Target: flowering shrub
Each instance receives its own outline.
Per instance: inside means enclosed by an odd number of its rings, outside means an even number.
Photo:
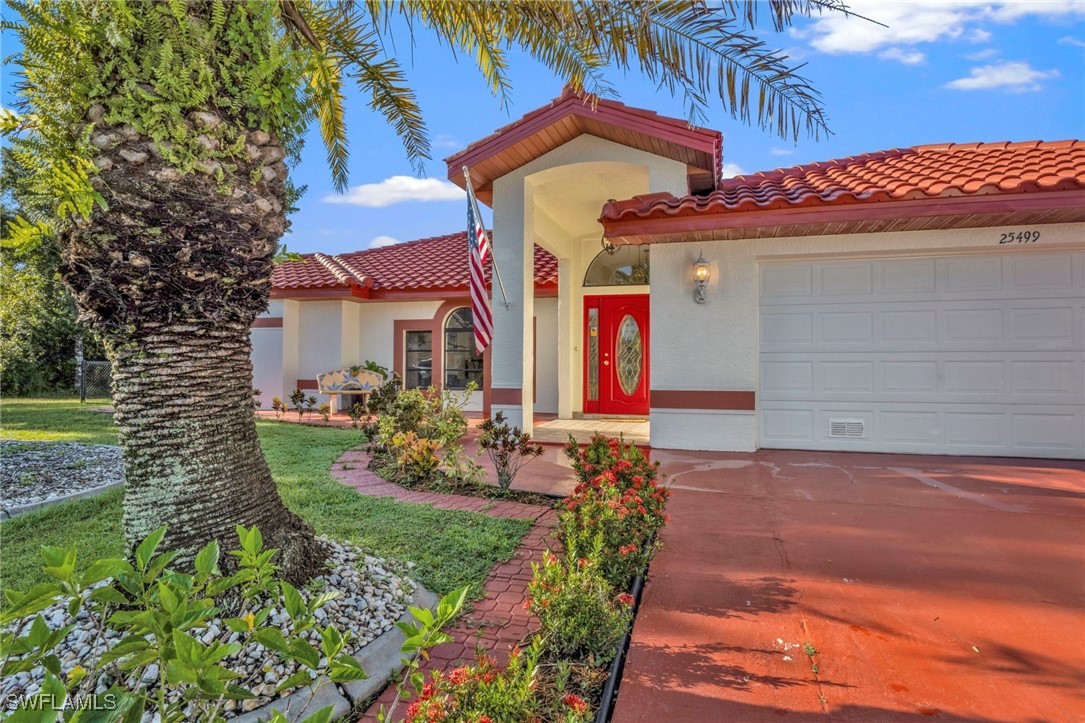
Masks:
[[[533,579],[529,587],[528,608],[538,616],[543,647],[547,657],[604,666],[614,658],[616,645],[629,624],[629,606],[613,601],[613,589],[600,572],[597,565],[597,551],[586,557],[559,559],[547,550],[541,566],[533,564]]]
[[[551,702],[539,694],[539,660],[542,647],[536,642],[525,651],[514,649],[505,670],[497,670],[493,658],[480,653],[475,666],[461,666],[447,673],[434,671],[418,692],[418,697],[408,708],[405,723],[429,723],[433,721],[447,721],[451,723],[501,723],[507,721],[553,721],[557,723],[586,723],[592,719],[591,706],[581,696],[558,689]]]
[[[560,521],[565,551],[561,558],[547,551],[541,565],[533,565],[533,577],[525,606],[539,618],[539,628],[528,651],[514,653],[505,672],[496,670],[492,660],[483,655],[476,666],[433,673],[430,681],[412,680],[419,696],[408,709],[408,722],[439,721],[490,723],[529,721],[536,723],[585,723],[592,720],[606,673],[605,666],[613,660],[621,637],[629,628],[635,599],[626,590],[632,579],[645,570],[655,546],[654,533],[666,523],[665,506],[670,492],[658,484],[658,465],[649,461],[638,447],[596,435],[583,450],[573,440],[565,449],[579,480],[573,494],[567,500]],[[505,437],[516,431],[507,429],[495,435]],[[490,427],[504,422],[496,417]],[[502,445],[513,451],[520,445]]]
[[[664,510],[670,491],[658,484],[658,464],[650,462],[638,447],[596,435],[583,450],[571,442],[565,449],[580,482],[565,503],[566,508],[561,517],[563,539],[568,555],[580,558],[596,546],[597,538],[601,538],[599,564],[602,575],[617,589],[626,589],[635,576],[646,568],[655,546],[647,543],[667,519]]]

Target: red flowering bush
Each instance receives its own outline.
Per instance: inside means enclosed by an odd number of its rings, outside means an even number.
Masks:
[[[505,669],[500,671],[491,657],[480,653],[475,666],[458,667],[447,673],[434,671],[422,687],[418,697],[407,709],[406,723],[502,723],[510,721],[569,723],[585,723],[591,720],[591,706],[583,699],[571,692],[549,706],[538,692],[538,662],[542,648],[537,641],[525,651],[514,650]]]
[[[613,589],[598,569],[597,550],[584,557],[559,559],[549,552],[544,553],[542,566],[533,565],[533,579],[529,587],[529,609],[538,616],[540,623],[539,631],[547,658],[596,665],[606,665],[614,658],[617,643],[629,625],[629,608],[612,600]]]
[[[626,589],[636,575],[646,568],[655,545],[647,545],[655,532],[666,523],[665,507],[670,492],[658,483],[658,463],[651,463],[641,450],[634,445],[596,435],[583,450],[571,441],[565,450],[580,481],[571,496],[565,500],[566,509],[561,518],[563,540],[570,555],[580,556],[593,547],[598,536],[602,539],[599,562],[601,573],[617,589]]]

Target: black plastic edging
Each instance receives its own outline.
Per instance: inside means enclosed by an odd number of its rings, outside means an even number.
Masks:
[[[609,723],[613,713],[613,706],[617,696],[624,670],[625,660],[631,641],[631,635],[639,608],[645,580],[651,564],[634,579],[630,592],[634,599],[629,628],[618,644],[616,655],[610,666],[608,678],[603,690],[599,709],[595,718],[595,723]],[[653,535],[646,545],[652,545],[655,539]]]

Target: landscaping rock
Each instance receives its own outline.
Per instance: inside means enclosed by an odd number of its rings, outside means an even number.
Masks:
[[[324,624],[334,625],[351,639],[344,651],[366,661],[368,656],[358,654],[366,645],[385,634],[395,632],[394,623],[405,615],[408,602],[417,605],[428,597],[411,598],[416,586],[407,578],[399,576],[395,566],[354,546],[320,538],[330,549],[329,572],[314,579],[302,594],[307,599],[316,592],[335,591],[339,596],[323,605]],[[311,693],[309,688],[293,693],[275,694],[274,689],[277,683],[295,673],[299,667],[258,644],[250,644],[235,655],[225,658],[222,664],[240,674],[237,683],[260,696],[224,712],[226,718],[251,711],[259,713],[272,701],[289,706],[291,720],[299,720],[328,705],[336,706],[336,715],[344,715],[351,705],[333,685],[322,686],[313,703],[305,704]],[[62,662],[61,671],[65,676],[78,664],[90,670],[95,661],[119,639],[115,633],[99,635],[95,624],[85,610],[80,610],[74,621],[68,616],[65,604],[58,603],[43,611],[42,616],[52,630],[75,622],[75,627],[54,651]],[[38,692],[44,679],[44,669],[38,669],[5,677],[0,683],[0,698],[30,696]],[[189,632],[204,641],[238,639],[218,618],[213,618],[205,626]],[[275,607],[264,624],[290,632],[293,625],[283,609]],[[319,649],[320,637],[314,629],[302,635]],[[95,682],[101,688],[115,682],[104,675]],[[369,671],[370,675],[388,675],[383,671]],[[367,592],[375,601],[367,606]]]
[[[35,508],[94,490],[100,491],[124,483],[124,464],[120,447],[71,443],[2,441],[0,445],[0,509],[9,514],[0,514],[2,518]]]

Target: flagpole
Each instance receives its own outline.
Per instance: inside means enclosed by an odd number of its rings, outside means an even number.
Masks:
[[[464,166],[462,170],[468,187],[468,195],[473,207],[474,212],[480,226],[484,227],[473,189],[473,185],[468,167]],[[507,298],[496,257],[495,249],[492,248],[491,255],[491,264],[501,292],[506,310],[510,310],[510,304]],[[491,247],[493,247],[492,237],[491,239]]]

